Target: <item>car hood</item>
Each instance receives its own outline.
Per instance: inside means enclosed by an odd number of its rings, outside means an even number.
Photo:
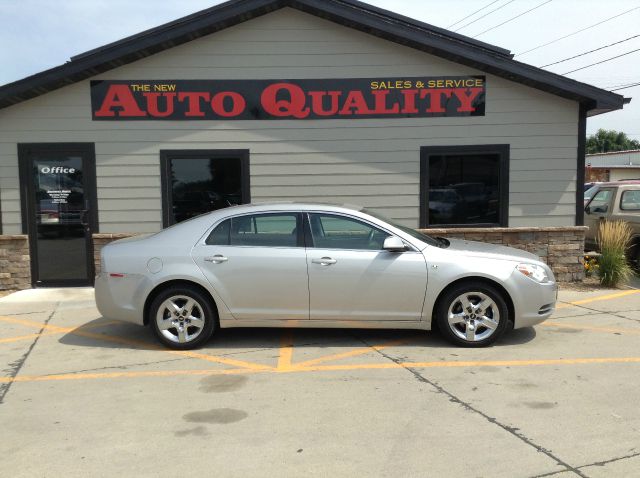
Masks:
[[[466,255],[472,257],[487,257],[495,259],[499,259],[515,261],[520,261],[524,260],[529,261],[541,262],[541,258],[534,254],[515,248],[492,244],[458,239],[447,239],[450,243],[448,250],[455,251],[456,253]]]

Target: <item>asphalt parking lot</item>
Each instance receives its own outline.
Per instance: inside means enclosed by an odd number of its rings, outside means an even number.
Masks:
[[[640,477],[640,290],[561,291],[559,308],[552,319],[539,327],[513,331],[494,348],[475,350],[450,347],[438,334],[412,331],[238,329],[220,331],[206,347],[192,353],[160,349],[148,329],[102,319],[94,306],[92,289],[25,291],[0,299],[0,465],[4,476],[276,476],[503,477]]]

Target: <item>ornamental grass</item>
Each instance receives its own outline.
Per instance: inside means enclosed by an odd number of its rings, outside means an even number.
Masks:
[[[609,287],[614,287],[622,282],[626,282],[632,276],[632,270],[627,261],[626,252],[630,244],[632,231],[628,223],[621,221],[603,221],[599,227],[597,241],[600,252],[597,271],[601,285]]]

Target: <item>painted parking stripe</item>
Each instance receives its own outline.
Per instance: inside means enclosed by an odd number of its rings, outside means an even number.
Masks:
[[[617,293],[594,297],[571,302],[564,302],[558,305],[555,309],[560,309],[600,301],[604,301],[624,297],[631,295],[640,293],[640,289],[635,289],[633,290],[629,290]]]
[[[286,330],[281,339],[281,343],[278,360],[277,366],[277,370],[288,370],[291,368],[293,353],[293,330]]]
[[[19,336],[0,339],[0,343],[10,343],[19,341],[26,340],[34,339],[41,336],[60,334],[56,331],[50,331],[46,332],[42,332]]]
[[[608,357],[603,358],[546,359],[538,360],[485,361],[423,362],[389,362],[370,364],[320,365],[308,367],[296,367],[295,365],[285,369],[269,368],[271,369],[250,370],[245,368],[239,369],[178,370],[94,373],[74,373],[43,375],[18,376],[14,378],[8,377],[0,377],[0,383],[17,382],[70,381],[82,380],[128,378],[191,376],[224,375],[259,373],[298,373],[328,371],[342,371],[382,369],[421,368],[458,368],[481,367],[515,367],[538,366],[581,365],[616,364],[627,364],[640,363],[640,357]]]
[[[369,347],[364,347],[360,348],[337,354],[330,355],[294,364],[299,367],[306,367],[329,361],[334,361],[342,359],[370,353],[386,349],[386,348],[403,345],[411,341],[410,339],[403,339],[401,340],[396,340],[385,343],[381,345],[373,345]]]
[[[136,347],[143,350],[155,351],[213,362],[219,363],[235,367],[239,367],[254,370],[270,369],[273,368],[266,365],[210,355],[196,352],[170,350],[158,345],[138,340],[104,334],[82,331],[83,327],[63,327],[10,317],[0,317],[0,321],[14,323],[36,328],[43,328],[49,331],[60,333],[67,333],[73,335],[114,343]]]
[[[56,330],[52,331],[44,331],[44,328],[43,331],[38,333],[6,338],[0,339],[0,343],[8,343],[32,339],[43,336],[54,335],[64,333]],[[114,325],[120,323],[119,321],[106,321],[98,323],[82,325],[80,328],[83,330],[87,330],[101,327],[105,326]],[[0,321],[4,319],[4,317],[0,317]]]
[[[358,348],[342,353],[329,355],[298,363],[293,363],[293,334],[290,329],[283,335],[277,367],[189,351],[178,351],[170,350],[142,341],[115,336],[86,332],[91,328],[111,325],[118,322],[105,322],[76,328],[47,325],[38,322],[10,317],[0,317],[4,321],[43,329],[42,333],[4,339],[0,339],[0,343],[9,342],[59,333],[65,333],[157,351],[238,367],[234,369],[133,372],[119,372],[95,374],[77,374],[73,373],[56,375],[8,377],[0,378],[0,382],[15,381],[27,382],[32,381],[93,379],[104,378],[160,376],[228,374],[270,372],[284,373],[340,370],[391,369],[404,367],[431,368],[490,366],[500,367],[509,366],[558,365],[610,363],[640,363],[640,357],[611,358],[563,359],[517,361],[424,362],[420,362],[363,364],[329,365],[323,363],[365,354],[406,343],[407,339],[392,341],[384,344]],[[610,300],[640,293],[640,289],[620,292],[561,304],[557,308],[569,307],[593,302]],[[634,330],[583,326],[546,321],[545,326],[583,329],[603,332],[624,333],[640,333]]]

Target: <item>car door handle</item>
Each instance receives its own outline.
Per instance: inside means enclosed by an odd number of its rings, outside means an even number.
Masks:
[[[323,266],[327,266],[332,265],[337,263],[337,260],[333,259],[329,257],[324,257],[322,258],[316,259],[312,259],[312,263],[317,264],[319,264]]]
[[[205,257],[204,260],[206,262],[216,263],[217,264],[222,263],[228,261],[228,258],[222,255],[214,255],[216,256]]]

